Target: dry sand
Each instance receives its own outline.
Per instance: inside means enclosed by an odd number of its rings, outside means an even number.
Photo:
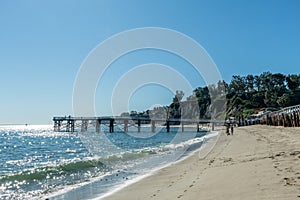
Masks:
[[[294,128],[272,127],[258,125],[254,126],[236,128],[233,136],[227,136],[223,133],[212,152],[204,159],[200,159],[198,152],[192,156],[180,162],[159,170],[154,174],[126,187],[110,196],[106,197],[105,200],[135,200],[139,199],[144,200],[150,199],[171,200],[177,199],[192,200],[211,200],[226,199],[235,200],[291,199],[300,200],[300,128]]]

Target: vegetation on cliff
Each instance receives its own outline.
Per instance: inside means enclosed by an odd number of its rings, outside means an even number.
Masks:
[[[286,75],[278,73],[265,72],[259,75],[251,75],[243,76],[235,75],[230,82],[220,81],[215,85],[211,85],[203,87],[199,87],[194,90],[192,95],[183,100],[184,94],[182,91],[176,91],[176,93],[171,104],[167,106],[154,108],[153,110],[149,110],[142,112],[131,111],[131,113],[123,113],[122,116],[129,116],[133,117],[137,116],[142,117],[173,118],[214,118],[216,119],[231,116],[238,118],[246,118],[262,110],[278,110],[281,108],[290,106],[300,104],[300,74],[298,75],[294,74]]]

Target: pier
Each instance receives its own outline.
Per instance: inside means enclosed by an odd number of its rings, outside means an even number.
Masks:
[[[295,105],[297,106],[293,106],[281,109],[281,110],[269,113],[265,115],[262,119],[262,123],[268,125],[276,126],[293,127],[300,127],[300,105]]]
[[[300,127],[300,105],[297,105],[293,106],[287,107],[277,111],[271,112],[266,112],[260,116],[254,119],[248,119],[243,122],[244,125],[253,125],[257,124],[273,126],[295,127]]]
[[[86,132],[89,128],[93,128],[96,132],[101,133],[101,125],[105,125],[109,128],[109,132],[111,133],[115,132],[115,126],[120,125],[125,133],[128,132],[129,126],[133,126],[137,128],[137,132],[141,132],[142,125],[148,125],[153,133],[156,132],[157,125],[164,126],[166,127],[166,132],[170,132],[170,127],[176,125],[176,126],[180,125],[182,133],[184,131],[185,125],[194,125],[197,132],[200,132],[200,125],[210,127],[213,131],[216,124],[222,124],[225,122],[220,120],[200,119],[162,119],[158,118],[152,119],[154,118],[132,117],[72,117],[70,116],[66,117],[53,117],[54,127],[54,131],[61,132],[59,131],[72,132],[78,131],[82,132]]]

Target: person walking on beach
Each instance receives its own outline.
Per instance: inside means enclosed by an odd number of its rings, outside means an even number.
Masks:
[[[228,120],[227,119],[225,123],[226,129],[226,134],[229,135],[230,135],[229,128],[230,130],[230,121]]]
[[[232,134],[230,135],[233,135],[234,129],[234,121],[232,120],[227,119],[225,122],[226,130],[226,134],[228,135]]]
[[[231,133],[231,135],[233,135],[234,129],[234,124],[232,122],[230,125]]]

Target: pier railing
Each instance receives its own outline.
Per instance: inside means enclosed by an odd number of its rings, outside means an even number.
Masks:
[[[266,114],[262,115],[260,119],[262,125],[263,124],[272,125],[276,126],[293,127],[300,127],[300,105],[297,105],[293,106],[287,107],[277,111],[265,113]]]

